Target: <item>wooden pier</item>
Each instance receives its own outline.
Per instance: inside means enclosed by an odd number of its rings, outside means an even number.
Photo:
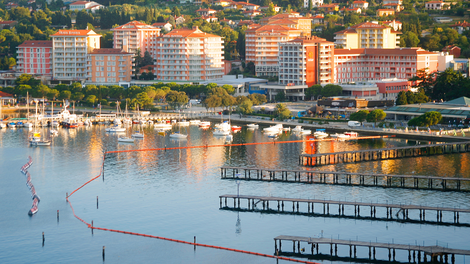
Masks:
[[[301,154],[299,157],[299,164],[312,167],[317,166],[344,163],[349,163],[367,161],[372,161],[394,159],[410,157],[415,157],[446,154],[470,152],[470,142],[456,142],[454,143],[434,144],[388,148],[376,149],[371,149],[351,151],[327,153],[311,154]]]
[[[227,195],[219,195],[220,203],[220,208],[229,208],[229,204],[228,199],[233,199],[233,209],[242,209],[241,200],[246,200],[246,209],[255,211],[262,209],[257,209],[257,205],[261,203],[263,211],[275,211],[280,212],[301,213],[311,215],[315,215],[315,208],[319,207],[323,209],[323,215],[330,215],[330,206],[334,206],[331,211],[331,215],[341,216],[351,216],[354,208],[354,217],[361,217],[361,208],[364,215],[369,215],[370,210],[370,218],[377,219],[377,210],[384,215],[382,218],[406,221],[410,220],[423,222],[426,221],[426,213],[428,213],[428,220],[431,214],[436,216],[436,223],[456,224],[460,224],[460,214],[465,213],[470,214],[470,209],[460,208],[449,208],[432,206],[396,204],[349,201],[339,201],[315,199],[288,198],[242,195]],[[449,219],[449,213],[453,218],[453,222],[448,221],[444,221],[443,213],[446,213],[446,219]],[[409,211],[415,211],[417,218],[419,213],[419,220],[413,218]],[[292,209],[290,210],[290,204],[292,204]],[[337,214],[334,212],[337,207]],[[345,212],[350,212],[349,215]]]
[[[317,184],[352,185],[363,186],[422,189],[449,191],[470,191],[470,178],[445,177],[410,175],[369,174],[365,173],[339,172],[335,171],[301,170],[293,170],[273,169],[246,167],[233,167],[225,166],[221,168],[221,179],[251,180],[264,181],[274,181],[298,183]]]
[[[376,260],[376,249],[383,249],[388,250],[388,261],[395,261],[396,257],[396,251],[399,250],[408,251],[408,261],[413,263],[417,261],[419,263],[428,261],[428,256],[430,256],[430,261],[432,262],[449,263],[449,254],[451,258],[451,263],[455,263],[455,255],[470,255],[470,250],[453,249],[439,246],[427,246],[411,245],[387,243],[373,242],[357,241],[323,238],[302,237],[296,236],[286,236],[282,235],[274,238],[275,244],[275,252],[281,255],[282,253],[282,242],[287,241],[292,242],[293,248],[293,253],[297,252],[301,255],[301,243],[307,243],[311,250],[311,255],[315,255],[315,249],[317,254],[319,254],[319,245],[329,245],[330,253],[331,256],[338,256],[338,246],[345,246],[349,247],[349,258],[357,258],[357,247],[365,247],[369,249],[368,260]]]

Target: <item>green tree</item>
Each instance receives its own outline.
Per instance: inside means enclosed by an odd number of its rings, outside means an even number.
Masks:
[[[400,47],[417,47],[420,41],[417,35],[414,33],[410,31],[406,32],[400,37]]]
[[[306,99],[311,100],[313,96],[313,99],[315,99],[315,97],[321,94],[322,87],[320,84],[316,84],[306,89],[305,93]]]
[[[367,115],[368,117],[369,111],[367,110],[361,110],[351,114],[349,118],[349,119],[353,121],[364,122],[365,119],[366,121]]]
[[[59,99],[62,100],[69,100],[71,97],[71,92],[67,90],[62,90],[64,91],[60,91]]]
[[[135,100],[136,98],[137,103],[144,108],[148,109],[153,107],[153,100],[151,97],[150,98],[146,92],[142,92],[138,94],[137,93]]]
[[[174,7],[173,7],[172,11],[172,15],[176,17],[182,16],[181,15],[179,8],[176,6]]]
[[[383,110],[379,109],[376,109],[372,111],[366,116],[366,120],[369,122],[374,122],[375,126],[377,122],[380,121],[384,120],[386,116],[386,114]]]
[[[204,104],[207,109],[211,109],[211,108],[215,111],[216,108],[221,106],[222,104],[222,97],[221,97],[217,95],[213,94],[214,95],[211,95],[205,99],[203,104]]]
[[[49,94],[48,92],[47,97],[49,100],[53,100],[59,97],[60,93],[57,89],[50,89]]]
[[[321,91],[321,95],[325,97],[338,96],[342,94],[342,87],[338,85],[330,84],[328,84],[324,86]]]
[[[277,104],[275,109],[274,112],[274,116],[281,120],[287,119],[291,117],[291,111],[288,109],[287,108],[285,104],[281,103],[280,103],[278,104]]]
[[[266,16],[271,17],[269,16],[274,16],[276,13],[274,6],[275,5],[271,2],[270,1],[268,8],[266,12]]]
[[[175,108],[179,108],[183,105],[187,103],[188,103],[189,99],[185,92],[171,91],[169,91],[166,96],[166,102],[170,104],[170,106],[174,107]]]
[[[235,88],[231,85],[223,85],[222,88],[226,90],[228,94],[234,94],[235,92]]]
[[[438,124],[442,119],[442,116],[440,112],[435,111],[431,111],[419,116],[414,118],[409,121],[408,124],[410,126],[425,126],[427,127]]]
[[[71,100],[74,101],[81,101],[85,96],[84,94],[80,92],[78,92],[74,93],[71,97]]]
[[[85,101],[87,101],[85,102],[91,106],[95,104],[98,100],[96,96],[94,95],[88,95]]]
[[[404,105],[408,104],[406,93],[407,92],[402,91],[401,90],[398,94],[396,101],[396,105]]]
[[[284,91],[279,91],[275,96],[275,101],[278,102],[284,102],[286,99],[286,95]]]
[[[245,115],[250,114],[253,112],[253,107],[252,109],[253,104],[251,100],[248,99],[241,102],[238,107],[238,110]]]

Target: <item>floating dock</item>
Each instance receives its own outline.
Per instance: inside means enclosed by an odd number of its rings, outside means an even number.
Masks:
[[[433,206],[379,203],[350,201],[339,201],[315,199],[288,198],[244,195],[230,195],[228,194],[219,196],[220,204],[220,208],[231,208],[228,199],[233,199],[233,209],[240,209],[270,211],[278,212],[301,213],[307,215],[315,215],[315,207],[319,207],[323,209],[323,215],[330,215],[330,206],[334,206],[331,211],[331,215],[361,218],[361,208],[364,215],[368,216],[370,210],[370,219],[386,219],[402,221],[426,222],[426,213],[428,213],[428,220],[432,215],[436,216],[436,223],[455,224],[460,224],[460,214],[465,213],[470,214],[470,209],[460,208],[449,208]],[[241,200],[246,200],[246,207],[241,207]],[[453,216],[453,221],[444,221],[443,212],[447,220]],[[377,217],[377,211],[384,216]],[[337,214],[333,212],[337,207]],[[410,211],[415,212],[415,214],[410,214]],[[261,204],[258,210],[257,204]],[[292,204],[292,209],[290,210],[290,204]],[[351,214],[354,209],[354,215]],[[470,224],[466,223],[467,227]]]
[[[302,170],[295,170],[273,169],[246,167],[237,167],[223,166],[221,169],[221,179],[251,180],[264,181],[275,181],[296,183],[319,184],[352,185],[374,187],[403,188],[436,190],[449,191],[470,191],[470,178],[445,177],[410,175],[369,174],[365,173],[340,172],[334,171]]]
[[[454,143],[448,143],[423,145],[399,147],[350,151],[329,153],[309,154],[301,154],[299,157],[299,165],[314,167],[315,166],[328,165],[342,163],[350,163],[368,161],[372,161],[414,157],[437,155],[470,152],[470,142],[456,142]]]
[[[316,248],[316,254],[319,254],[319,245],[330,245],[330,256],[338,256],[338,246],[349,246],[349,258],[357,258],[357,247],[365,247],[369,249],[369,260],[376,260],[376,249],[384,249],[388,250],[388,261],[395,261],[397,249],[398,250],[408,251],[408,261],[415,263],[427,262],[430,255],[430,262],[437,262],[439,257],[439,263],[443,262],[448,263],[450,254],[451,259],[451,263],[455,263],[455,255],[470,255],[470,250],[453,249],[439,246],[427,246],[411,245],[387,243],[357,241],[323,238],[302,237],[296,236],[286,236],[284,235],[274,238],[275,244],[275,252],[280,255],[282,254],[282,241],[288,241],[293,243],[293,253],[297,253],[302,254],[301,243],[307,243],[311,248],[311,255],[315,255],[314,251]]]

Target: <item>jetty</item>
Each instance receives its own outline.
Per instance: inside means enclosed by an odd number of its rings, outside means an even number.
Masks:
[[[282,255],[282,242],[287,241],[292,243],[293,247],[292,253],[296,253],[301,254],[303,250],[300,245],[307,243],[311,250],[311,256],[320,253],[319,245],[329,245],[329,251],[331,256],[338,256],[338,246],[344,246],[349,247],[349,258],[357,259],[357,247],[369,248],[368,249],[368,260],[376,260],[376,249],[383,249],[388,250],[388,261],[396,261],[396,250],[408,251],[408,261],[415,263],[416,261],[419,263],[428,261],[428,256],[430,257],[429,261],[432,262],[449,263],[449,255],[451,259],[451,263],[455,263],[455,255],[470,255],[470,250],[455,249],[438,246],[430,246],[410,245],[389,243],[346,240],[324,238],[292,236],[281,235],[274,238],[275,244],[275,251],[278,255]],[[367,252],[367,251],[363,250],[360,252]]]
[[[350,163],[366,161],[372,161],[394,159],[412,157],[416,157],[447,154],[470,152],[470,141],[466,142],[460,142],[436,144],[410,146],[360,150],[328,153],[308,154],[301,154],[299,157],[299,165],[314,167],[315,166],[343,163]]]
[[[221,210],[222,209],[230,208],[229,199],[233,199],[233,209],[242,209],[254,211],[269,211],[281,213],[287,212],[297,214],[301,213],[308,216],[312,216],[316,214],[314,209],[323,210],[323,215],[330,215],[330,206],[332,206],[331,211],[331,215],[342,217],[346,216],[357,218],[361,218],[361,208],[364,216],[370,215],[370,219],[385,219],[403,221],[426,222],[426,212],[429,218],[435,215],[436,223],[455,224],[460,224],[460,214],[465,213],[470,215],[470,209],[464,208],[450,208],[434,206],[403,204],[381,203],[350,201],[341,201],[314,199],[290,198],[243,195],[233,195],[227,194],[219,196]],[[245,207],[241,207],[241,200],[246,200]],[[453,214],[453,222],[447,220],[452,219]],[[470,222],[465,224],[470,226]],[[379,211],[379,217],[376,216]],[[334,209],[337,209],[337,214]]]
[[[410,175],[373,174],[335,171],[303,170],[296,170],[274,169],[246,167],[237,167],[223,166],[221,169],[221,178],[225,179],[267,181],[274,181],[295,183],[318,184],[325,184],[374,187],[397,188],[424,189],[447,191],[470,191],[470,178],[447,177]]]

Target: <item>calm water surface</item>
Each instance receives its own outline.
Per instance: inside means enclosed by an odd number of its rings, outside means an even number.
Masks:
[[[306,169],[298,164],[298,155],[303,153],[340,151],[393,146],[416,145],[415,141],[399,139],[376,139],[358,141],[301,143],[122,153],[108,155],[105,164],[105,176],[81,189],[70,198],[76,214],[88,222],[94,221],[94,226],[148,234],[189,241],[195,236],[200,243],[215,245],[274,255],[274,237],[279,235],[320,236],[353,240],[448,246],[453,248],[470,249],[469,227],[463,227],[349,219],[329,217],[316,217],[219,210],[219,195],[237,193],[237,186],[234,180],[220,180],[220,166],[248,166],[268,168]],[[118,144],[116,135],[105,133],[103,125],[89,128],[61,129],[50,147],[30,147],[27,142],[28,129],[0,129],[0,197],[3,201],[0,217],[0,263],[102,263],[102,247],[106,245],[106,262],[113,263],[147,262],[166,263],[276,263],[273,259],[198,247],[195,251],[192,246],[154,239],[101,231],[92,231],[74,217],[65,196],[99,173],[103,150],[118,150],[222,144],[224,140],[212,136],[211,130],[204,131],[194,126],[182,128],[181,132],[189,134],[188,140],[172,140],[167,136],[158,135],[152,128],[144,128],[146,138],[133,144]],[[240,193],[250,195],[420,204],[469,208],[470,197],[468,193],[362,187],[296,184],[276,182],[252,182],[240,183]],[[455,154],[441,156],[326,166],[321,169],[358,172],[469,177],[470,154]],[[38,213],[32,217],[26,215],[32,203],[25,176],[18,171],[26,162],[29,155],[35,163],[29,170],[36,190],[41,199]],[[264,142],[270,140],[258,130],[244,130],[234,135],[234,142]],[[286,132],[278,140],[294,140],[299,138]],[[349,248],[339,246],[339,255],[349,256]],[[397,260],[406,261],[408,256],[405,252],[397,252]],[[388,252],[378,249],[377,258],[387,259]],[[283,243],[283,250],[292,251],[291,243]],[[369,252],[358,250],[358,256],[367,257]],[[325,254],[329,253],[329,247],[325,246],[319,248]],[[461,215],[462,223],[470,220],[468,215]],[[458,256],[455,263],[463,263],[465,258]],[[42,231],[47,239],[42,246]],[[320,263],[341,263],[321,260]],[[99,209],[95,204],[99,195]],[[61,214],[57,222],[57,209]],[[451,220],[452,214],[443,217]],[[49,131],[43,128],[43,135]]]

